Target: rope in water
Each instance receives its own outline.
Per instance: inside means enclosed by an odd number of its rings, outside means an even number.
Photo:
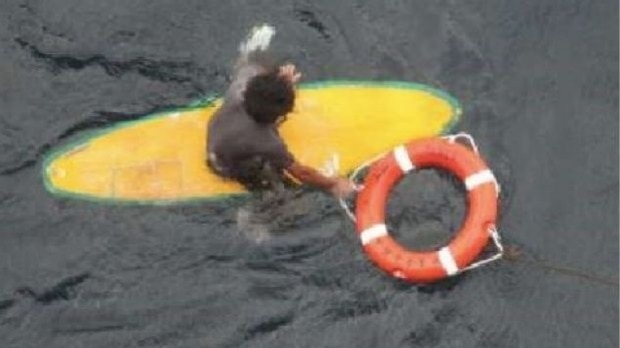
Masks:
[[[505,250],[504,259],[508,261],[519,262],[535,267],[557,273],[569,276],[580,278],[583,280],[611,286],[619,286],[620,279],[612,276],[603,276],[594,274],[578,269],[554,264],[548,261],[541,260],[531,256],[528,258],[524,258],[524,252],[515,246],[505,246]]]

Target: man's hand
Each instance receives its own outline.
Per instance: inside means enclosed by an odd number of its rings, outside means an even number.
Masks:
[[[350,195],[357,190],[356,186],[351,180],[341,177],[333,179],[335,180],[329,190],[336,198],[344,198]]]
[[[279,72],[280,76],[284,77],[285,78],[293,84],[296,84],[300,79],[302,75],[301,73],[297,71],[295,66],[292,64],[288,63],[280,67]]]
[[[329,177],[325,176],[318,171],[311,167],[303,165],[297,162],[295,162],[286,169],[288,173],[301,182],[323,189],[331,193],[338,198],[343,198],[357,190],[356,184],[344,177]]]

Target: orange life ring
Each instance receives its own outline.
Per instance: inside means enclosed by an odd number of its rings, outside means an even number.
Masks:
[[[366,177],[364,187],[359,194],[356,203],[356,228],[366,254],[379,268],[392,275],[409,281],[425,283],[436,281],[456,274],[472,263],[482,251],[489,240],[491,230],[495,228],[498,206],[498,185],[494,176],[480,156],[465,146],[455,142],[440,138],[434,138],[414,141],[408,144],[400,146],[374,164]],[[463,181],[468,191],[467,197],[468,204],[467,215],[461,228],[448,245],[438,250],[417,252],[406,249],[394,240],[388,233],[385,222],[385,212],[388,195],[394,185],[408,172],[416,168],[435,167],[450,171]]]

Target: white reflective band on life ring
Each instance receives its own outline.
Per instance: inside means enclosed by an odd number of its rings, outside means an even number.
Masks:
[[[360,237],[362,244],[362,245],[366,245],[370,243],[377,238],[382,237],[388,235],[388,232],[385,224],[377,224],[365,230],[360,233]]]
[[[459,272],[459,270],[455,260],[448,246],[443,248],[439,250],[438,254],[440,262],[446,273],[449,277]]]
[[[468,191],[470,191],[482,184],[490,182],[496,182],[495,177],[491,170],[487,169],[471,175],[465,179],[465,185]]]
[[[402,145],[397,147],[396,147],[393,152],[397,163],[400,168],[403,172],[404,173],[406,173],[410,171],[415,168],[410,158],[407,149]]]

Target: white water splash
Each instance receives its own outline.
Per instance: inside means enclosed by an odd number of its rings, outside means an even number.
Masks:
[[[275,34],[275,29],[271,25],[267,24],[262,24],[256,26],[252,28],[247,38],[240,45],[239,49],[240,53],[246,55],[251,52],[260,50],[261,51],[266,50],[269,46],[272,39]]]
[[[325,161],[323,165],[319,170],[322,174],[326,176],[331,177],[337,176],[340,166],[340,159],[338,154],[336,153],[332,153],[330,157]]]

